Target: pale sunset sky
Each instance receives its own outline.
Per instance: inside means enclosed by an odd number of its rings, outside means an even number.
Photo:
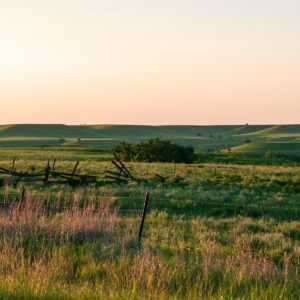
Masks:
[[[106,0],[0,0],[0,124],[29,123],[104,124],[219,124],[269,124],[300,123],[300,0]]]

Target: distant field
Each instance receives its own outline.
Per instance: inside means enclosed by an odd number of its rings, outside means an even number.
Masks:
[[[288,142],[290,143],[279,142],[277,143],[252,143],[246,144],[232,148],[232,152],[241,153],[266,153],[270,151],[274,153],[291,153],[300,154],[300,143]]]
[[[300,125],[254,125],[198,126],[156,126],[134,125],[93,125],[69,126],[60,124],[48,125],[42,124],[38,125],[22,124],[17,125],[0,125],[0,147],[15,147],[68,146],[72,145],[76,146],[93,147],[112,147],[122,141],[135,143],[152,138],[158,138],[167,139],[182,145],[190,145],[194,147],[196,151],[207,152],[213,152],[231,149],[233,153],[262,154],[268,151],[272,151],[276,153],[292,153],[296,155],[300,154],[299,150],[300,140]]]
[[[300,125],[278,125],[274,126],[271,126],[267,128],[257,131],[249,133],[251,135],[257,135],[264,136],[272,134],[291,134],[295,133],[299,134],[300,132]]]
[[[100,139],[93,138],[81,139],[79,142],[77,139],[71,138],[62,139],[54,138],[50,138],[28,137],[21,137],[19,138],[16,137],[12,138],[0,138],[0,147],[33,147],[56,146],[60,145],[62,146],[77,145],[86,146],[107,147],[111,147],[115,145],[122,140],[110,139],[106,138]]]

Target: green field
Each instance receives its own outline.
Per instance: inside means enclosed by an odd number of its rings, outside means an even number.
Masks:
[[[96,147],[113,147],[121,141],[136,143],[140,141],[158,137],[163,139],[167,139],[182,145],[192,145],[197,151],[204,152],[215,152],[233,148],[235,153],[248,149],[247,153],[259,154],[270,149],[276,153],[291,152],[289,145],[293,142],[293,149],[297,149],[300,137],[300,125],[259,125],[205,126],[153,126],[131,125],[86,125],[78,126],[56,125],[19,125],[4,125],[0,126],[0,147],[23,147],[38,146],[61,145],[76,145]],[[255,143],[249,147],[248,143]]]
[[[236,164],[232,159],[225,164],[207,161],[193,164],[151,163],[128,163],[133,175],[142,181],[120,186],[105,178],[105,171],[112,168],[112,150],[108,147],[87,147],[77,144],[75,137],[66,137],[70,145],[54,145],[47,147],[4,147],[0,149],[0,166],[10,168],[15,157],[17,171],[27,171],[29,166],[34,166],[39,170],[45,167],[47,161],[57,159],[56,169],[71,173],[75,161],[80,160],[79,170],[80,174],[92,174],[97,176],[98,184],[80,187],[34,184],[3,185],[0,190],[0,201],[2,209],[0,215],[0,299],[300,299],[300,293],[300,201],[300,165],[294,164],[269,165]],[[145,192],[151,193],[142,242],[138,244],[137,237]],[[247,143],[258,151],[267,151],[261,143]],[[22,206],[18,206],[24,186],[26,188],[25,201]],[[159,174],[167,178],[163,184],[154,175]],[[236,151],[233,147],[230,154],[226,153],[228,157]],[[39,141],[43,137],[33,138]]]
[[[249,153],[249,154],[253,153],[262,154],[267,153],[270,151],[273,153],[285,153],[289,154],[290,153],[299,154],[300,152],[300,143],[290,142],[270,142],[266,143],[260,142],[254,142],[256,143],[252,143],[246,144],[232,148],[233,153],[234,152],[241,153]]]

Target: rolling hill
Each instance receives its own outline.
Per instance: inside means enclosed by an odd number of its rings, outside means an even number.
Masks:
[[[186,145],[192,145],[195,149],[203,151],[213,151],[231,148],[234,153],[256,153],[266,151],[280,151],[289,152],[292,150],[298,152],[300,143],[300,125],[220,125],[202,126],[174,125],[158,126],[136,125],[80,125],[74,126],[59,124],[17,124],[15,125],[0,125],[0,146],[5,147],[16,147],[50,145],[64,145],[79,144],[87,146],[113,146],[121,141],[136,142],[157,137],[170,140],[179,144]]]
[[[263,128],[260,130],[252,132],[249,132],[246,134],[250,135],[261,136],[265,136],[277,134],[300,134],[300,125],[277,125],[273,126],[270,126],[266,128]]]
[[[183,137],[210,134],[218,134],[226,132],[232,132],[240,126],[158,126],[136,125],[89,125],[71,126],[60,124],[51,124],[47,125],[43,124],[18,124],[16,125],[4,125],[0,126],[0,137],[48,137],[71,138],[94,138],[117,137],[131,137],[135,138],[146,137],[158,137],[179,136]]]
[[[285,154],[283,153],[290,154],[300,154],[300,143],[293,142],[287,143],[282,142],[278,143],[266,142],[267,143],[261,142],[255,142],[253,143],[245,144],[231,148],[231,151],[235,153],[247,153],[252,154],[250,153],[263,154],[269,152],[280,154]]]

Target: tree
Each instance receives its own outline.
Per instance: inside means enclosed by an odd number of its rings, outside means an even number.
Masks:
[[[132,144],[126,143],[125,141],[120,143],[115,147],[115,152],[118,153],[118,154],[122,160],[127,161],[131,161],[135,155],[134,150],[134,145]]]
[[[191,163],[196,160],[193,147],[189,146],[186,147],[175,144],[169,141],[163,140],[157,138],[155,139],[151,139],[147,141],[141,142],[137,144],[131,144],[123,142],[116,146],[115,150],[122,160],[127,161],[133,161],[156,162],[164,162],[187,163]]]

